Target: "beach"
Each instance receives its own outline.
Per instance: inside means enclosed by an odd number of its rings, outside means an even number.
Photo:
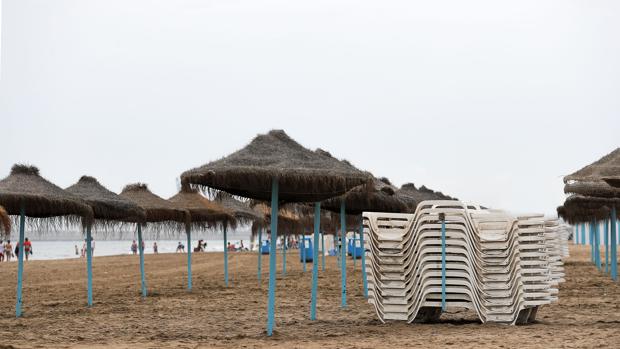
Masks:
[[[620,342],[620,286],[589,262],[589,246],[571,246],[571,256],[566,262],[566,282],[561,285],[558,303],[539,309],[537,323],[525,326],[481,325],[472,311],[450,311],[442,315],[441,322],[435,324],[379,323],[372,307],[363,297],[360,261],[353,270],[352,259],[347,260],[348,308],[340,309],[340,274],[335,257],[326,257],[326,271],[319,270],[319,289],[317,321],[310,321],[311,263],[304,274],[296,251],[291,251],[287,258],[287,275],[281,275],[282,258],[279,252],[276,298],[276,324],[274,336],[268,339],[265,334],[268,280],[268,256],[263,256],[262,284],[257,281],[257,253],[229,253],[230,288],[223,285],[223,253],[201,253],[193,255],[193,289],[191,293],[186,290],[187,254],[146,255],[146,272],[149,295],[144,301],[140,296],[140,274],[138,257],[129,255],[94,257],[94,307],[86,308],[86,274],[85,261],[80,259],[33,261],[25,263],[22,318],[16,319],[14,315],[17,263],[1,263],[0,306],[0,348],[28,348],[57,347],[70,348],[121,347],[144,348],[167,347],[205,348],[212,347],[241,348],[267,347],[290,348],[382,348],[386,347],[533,348],[577,348],[607,346]]]

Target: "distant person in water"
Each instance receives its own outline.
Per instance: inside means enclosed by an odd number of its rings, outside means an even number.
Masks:
[[[178,253],[184,253],[185,251],[185,246],[180,242],[178,242],[178,245],[176,251]]]
[[[158,247],[157,242],[154,242],[153,246],[153,250],[155,254],[158,254]]]
[[[75,255],[78,256],[79,256],[79,252],[77,244],[75,246]]]
[[[240,248],[239,246],[240,251],[244,251],[244,247],[243,240],[240,240]]]
[[[134,239],[131,246],[131,250],[134,255],[138,254],[137,253],[138,246],[135,240]]]

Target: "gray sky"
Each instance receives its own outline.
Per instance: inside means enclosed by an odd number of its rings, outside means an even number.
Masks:
[[[2,40],[0,90],[1,152],[0,177],[7,175],[13,163],[24,162],[39,166],[43,176],[65,188],[87,173],[118,193],[127,182],[144,181],[155,193],[169,198],[176,190],[175,178],[185,170],[223,156],[245,145],[256,134],[280,127],[307,148],[321,147],[379,176],[386,176],[398,185],[410,181],[466,200],[513,211],[553,213],[564,197],[561,178],[620,146],[620,2],[616,1],[289,1],[232,0],[192,1],[53,1],[3,0],[2,5]]]

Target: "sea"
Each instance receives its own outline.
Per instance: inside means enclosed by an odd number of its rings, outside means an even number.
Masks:
[[[30,257],[31,260],[48,260],[63,259],[80,258],[81,250],[84,244],[84,240],[38,240],[32,239],[33,253]],[[132,240],[94,240],[94,256],[109,256],[131,254],[131,250]],[[145,240],[145,254],[149,254],[154,253],[153,248],[153,243],[157,242],[159,253],[175,253],[179,242],[185,246],[185,251],[187,251],[187,239],[180,240]],[[206,252],[223,252],[224,248],[224,240],[203,240],[207,242]],[[227,241],[239,248],[242,239],[234,239]],[[250,249],[250,241],[243,239],[244,246]],[[198,245],[198,240],[192,240],[192,248]],[[76,255],[76,245],[78,252]],[[17,260],[13,257],[12,261]]]

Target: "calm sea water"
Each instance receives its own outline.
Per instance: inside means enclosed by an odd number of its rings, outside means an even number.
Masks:
[[[79,258],[81,255],[75,253],[75,246],[77,245],[79,253],[84,243],[83,240],[49,241],[42,241],[32,240],[33,254],[29,259],[38,260],[65,259],[72,258]],[[130,249],[133,240],[102,240],[100,241],[94,240],[94,256],[105,256],[129,254],[132,253]],[[175,253],[179,241],[186,245],[186,240],[145,240],[145,253],[149,254],[153,253],[153,241],[157,242],[159,253]],[[225,249],[223,240],[207,240],[206,252],[221,252]],[[250,248],[250,241],[244,239],[243,242],[246,248]],[[229,240],[230,243],[239,246],[240,240]],[[192,241],[192,247],[197,246],[197,240]],[[187,245],[185,249],[187,252]]]

